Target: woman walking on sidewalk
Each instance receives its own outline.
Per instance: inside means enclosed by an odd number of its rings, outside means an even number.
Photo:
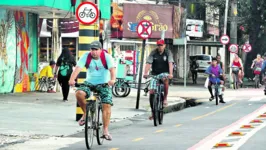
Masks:
[[[62,52],[58,59],[56,64],[55,75],[57,76],[58,80],[59,83],[62,88],[63,97],[63,101],[68,101],[68,96],[70,87],[68,83],[68,82],[73,71],[73,67],[76,66],[76,62],[74,56],[73,56],[68,48],[63,48]],[[57,71],[58,71],[58,75],[56,75]],[[57,70],[59,69],[59,71]]]

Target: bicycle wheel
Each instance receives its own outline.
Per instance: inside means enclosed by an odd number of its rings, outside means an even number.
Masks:
[[[87,104],[86,111],[85,127],[85,140],[87,149],[91,149],[93,144],[94,130],[96,118],[96,115],[95,110],[93,113],[92,109],[93,105]]]
[[[125,93],[122,97],[126,97],[130,94],[131,90],[130,86],[126,83],[125,82],[125,87],[123,88],[126,88],[126,92]]]
[[[158,114],[159,118],[158,116],[159,122],[159,124],[162,125],[163,123],[163,114],[164,116],[163,108],[164,110],[163,104],[164,96],[162,92],[161,95],[161,99],[158,100],[158,104],[159,110],[158,112],[159,116]]]
[[[123,95],[126,95],[128,91],[127,90],[129,89],[127,84],[123,83],[121,84],[120,85],[117,81],[112,88],[112,94],[116,97],[126,97]]]
[[[103,144],[103,140],[105,139],[101,138],[100,138],[103,134],[103,124],[102,119],[103,121],[102,116],[102,106],[98,106],[97,112],[97,116],[96,129],[96,133],[97,141],[98,145],[102,145]]]
[[[234,86],[233,84],[234,88],[234,89],[238,89],[238,84],[236,83],[238,83],[236,75],[234,75]]]
[[[219,96],[218,92],[218,88],[216,84],[215,89],[215,93],[216,105],[218,105],[218,101],[219,97],[218,94]]]
[[[259,88],[259,76],[257,74],[255,77],[255,88]]]
[[[158,95],[156,94],[154,94],[153,103],[153,108],[152,112],[153,116],[154,126],[157,126],[158,122],[158,118],[159,120],[158,115],[158,104],[157,99]]]

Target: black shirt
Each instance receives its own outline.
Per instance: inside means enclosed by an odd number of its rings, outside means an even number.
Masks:
[[[169,73],[169,65],[170,61],[171,63],[175,62],[173,60],[172,53],[168,50],[169,51],[165,51],[161,54],[157,51],[159,50],[155,50],[153,51],[152,51],[147,61],[147,63],[152,64],[152,75],[158,75],[162,73]]]

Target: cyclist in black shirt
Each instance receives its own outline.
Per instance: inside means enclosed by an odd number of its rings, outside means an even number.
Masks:
[[[167,99],[169,84],[169,79],[172,79],[173,77],[173,65],[174,59],[173,61],[173,56],[170,50],[165,49],[166,44],[165,46],[164,40],[158,40],[157,43],[157,48],[151,52],[146,62],[145,70],[144,74],[144,78],[147,78],[150,68],[152,68],[152,70],[151,74],[157,76],[157,78],[164,79],[164,107],[168,106],[167,105]],[[154,91],[157,87],[156,86],[156,81],[155,79],[151,79],[150,86],[150,105],[152,109],[152,103],[154,92]],[[150,119],[154,118],[151,115]]]

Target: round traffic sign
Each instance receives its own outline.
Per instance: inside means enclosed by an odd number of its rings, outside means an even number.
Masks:
[[[247,53],[251,51],[252,50],[252,46],[249,44],[244,44],[242,50],[243,48],[243,52],[244,51]]]
[[[226,45],[230,42],[230,40],[229,36],[225,35],[223,35],[220,39],[221,44]]]
[[[94,3],[90,2],[84,2],[80,4],[77,9],[76,13],[76,17],[79,21],[81,23],[87,25],[93,24],[98,19],[99,15],[99,11],[97,7]]]
[[[139,37],[143,39],[147,39],[151,37],[152,31],[152,26],[151,22],[144,20],[140,22],[137,27],[137,33]]]
[[[229,51],[232,53],[238,53],[238,45],[236,44],[231,44],[229,47]]]

